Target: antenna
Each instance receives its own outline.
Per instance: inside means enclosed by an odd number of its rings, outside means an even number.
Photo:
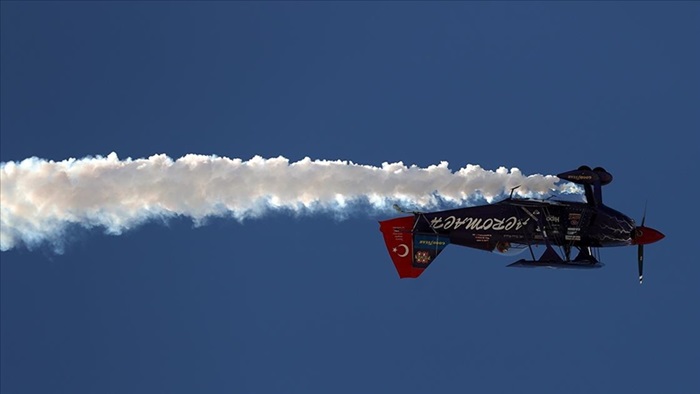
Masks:
[[[407,213],[418,214],[422,214],[422,212],[418,211],[409,211],[405,210],[397,204],[393,204],[393,209],[400,213]]]
[[[514,192],[514,191],[520,187],[522,186],[520,185],[518,185],[512,188],[511,189],[509,199],[512,199]]]

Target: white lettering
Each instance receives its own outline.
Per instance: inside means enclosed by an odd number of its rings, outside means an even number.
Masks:
[[[460,230],[458,229],[468,230],[485,231],[483,230],[503,231],[518,230],[527,225],[530,219],[520,220],[514,216],[506,218],[489,218],[467,217],[459,218],[455,216],[449,216],[447,217],[435,217],[431,219],[430,224],[431,228],[435,229],[452,230]]]
[[[492,229],[496,231],[500,231],[504,229],[504,225],[503,224],[505,220],[506,219],[501,219],[495,218],[494,220],[494,224],[492,228]]]
[[[443,219],[440,217],[436,217],[432,219],[430,224],[432,229],[441,229],[443,225],[442,222]]]
[[[464,218],[460,219],[457,219],[456,223],[454,228],[457,229],[464,225],[466,223],[468,218]]]
[[[468,218],[470,219],[469,224],[468,223],[465,227],[465,229],[470,230],[474,230],[479,229],[482,219],[480,218]]]
[[[516,228],[516,230],[518,230],[524,226],[528,223],[530,219],[529,218],[524,221],[522,221],[518,220]]]
[[[477,229],[482,230],[486,230],[490,229],[493,224],[493,219],[489,218],[485,220],[484,220],[483,224]]]

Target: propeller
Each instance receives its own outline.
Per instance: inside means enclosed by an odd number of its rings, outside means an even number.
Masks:
[[[654,229],[645,226],[646,212],[646,203],[641,224],[641,226],[635,227],[632,233],[632,244],[638,245],[638,267],[639,279],[640,285],[643,281],[643,272],[644,250],[644,245],[655,242],[665,237],[665,235]]]
[[[643,245],[638,245],[638,267],[639,279],[639,283],[642,284],[643,280],[643,268],[644,250]]]
[[[639,279],[639,283],[642,284],[643,280],[643,267],[644,253],[644,249],[643,244],[639,244],[638,247],[638,267]],[[643,228],[645,223],[647,207],[647,203],[645,201],[645,205],[641,226]],[[636,229],[635,232],[637,231]]]

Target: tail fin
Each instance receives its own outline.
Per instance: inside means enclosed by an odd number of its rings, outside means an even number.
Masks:
[[[556,176],[560,178],[578,184],[583,185],[586,197],[586,201],[591,205],[598,206],[602,205],[602,186],[606,185],[612,182],[614,176],[601,167],[597,167],[594,169],[584,165],[575,170],[562,173]]]
[[[403,217],[380,222],[380,230],[383,234],[388,251],[396,268],[400,278],[417,278],[449,243],[449,239],[447,236],[430,233],[414,233],[413,230],[415,221],[415,217]]]

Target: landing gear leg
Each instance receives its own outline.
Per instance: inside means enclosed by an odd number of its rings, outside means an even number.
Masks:
[[[588,262],[592,264],[594,264],[598,262],[595,258],[591,253],[590,247],[581,247],[579,253],[575,259],[574,261],[577,262]]]
[[[539,262],[559,263],[564,261],[561,258],[552,247],[549,243],[546,247],[545,251],[538,261]]]

